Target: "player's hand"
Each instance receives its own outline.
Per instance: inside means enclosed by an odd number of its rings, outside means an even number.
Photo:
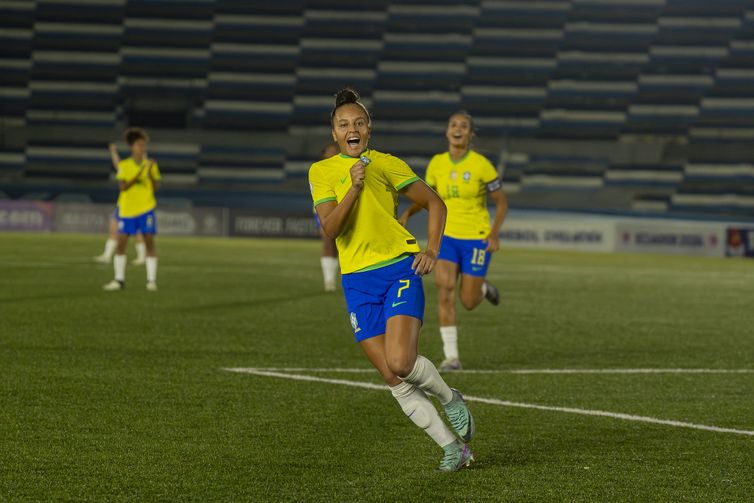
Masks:
[[[485,239],[486,243],[487,241],[487,246],[486,250],[489,252],[493,252],[498,251],[500,246],[499,243],[499,237],[492,234],[489,234]]]
[[[112,155],[117,156],[118,154],[117,148],[115,144],[116,143],[110,143],[108,146],[109,153]]]
[[[427,249],[417,254],[413,262],[412,267],[416,275],[422,276],[431,272],[434,268],[438,259],[438,254],[436,251]]]
[[[352,186],[358,190],[363,188],[366,172],[366,166],[359,159],[350,169],[350,174],[352,182]]]

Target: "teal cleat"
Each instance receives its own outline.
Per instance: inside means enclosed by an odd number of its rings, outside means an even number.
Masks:
[[[446,448],[445,454],[441,461],[439,466],[437,469],[438,472],[454,472],[459,470],[464,467],[468,467],[475,459],[473,454],[467,444],[461,444],[455,441],[453,445]]]
[[[446,414],[451,424],[458,435],[464,443],[471,441],[475,432],[475,423],[472,415],[462,395],[458,390],[451,388],[453,395],[452,399],[445,407]]]

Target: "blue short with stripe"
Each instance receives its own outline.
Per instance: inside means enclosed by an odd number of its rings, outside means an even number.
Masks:
[[[421,276],[416,275],[411,267],[415,256],[411,255],[395,263],[369,271],[344,274],[341,279],[351,325],[357,342],[385,333],[387,320],[395,315],[407,315],[423,321],[425,298]]]
[[[130,218],[118,217],[118,233],[129,235],[135,235],[138,231],[142,234],[156,234],[157,228],[156,218],[154,210],[151,210],[139,216]]]
[[[487,252],[487,241],[475,239],[458,239],[443,235],[438,259],[452,262],[458,264],[461,273],[473,276],[485,277],[487,272],[492,253]]]

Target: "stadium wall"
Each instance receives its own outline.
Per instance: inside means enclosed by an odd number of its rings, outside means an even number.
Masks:
[[[501,232],[503,247],[512,247],[595,252],[622,252],[655,253],[717,257],[754,256],[754,225],[727,221],[710,221],[587,215],[573,213],[511,210]],[[272,215],[246,210],[222,208],[193,208],[162,206],[157,211],[158,231],[165,235],[316,238],[319,234],[313,219],[310,215]],[[113,205],[44,202],[11,200],[0,202],[0,231],[107,233]],[[419,216],[410,222],[409,229],[420,239],[426,238],[426,219]]]

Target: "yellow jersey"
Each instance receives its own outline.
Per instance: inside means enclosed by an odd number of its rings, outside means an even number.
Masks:
[[[402,189],[420,179],[405,162],[391,155],[368,149],[361,154],[372,160],[366,168],[364,185],[336,241],[342,275],[377,266],[407,253],[418,253],[420,249],[415,238],[397,220],[398,193]],[[341,202],[352,185],[349,168],[359,159],[340,154],[314,163],[309,168],[309,180],[314,206],[330,201]]]
[[[491,230],[490,219],[486,204],[487,184],[498,180],[498,172],[485,157],[470,149],[463,158],[454,162],[448,152],[436,155],[431,159],[426,172],[426,182],[436,190],[447,206],[447,218],[444,234],[457,239],[485,239]]]
[[[119,217],[130,218],[136,217],[148,212],[156,207],[156,201],[152,184],[145,169],[139,177],[138,181],[125,191],[121,191],[118,199]],[[143,165],[149,161],[145,159],[138,165],[132,158],[128,158],[119,162],[116,179],[120,181],[130,181],[135,177]],[[156,180],[160,180],[161,176],[156,161],[152,168],[152,177]]]

